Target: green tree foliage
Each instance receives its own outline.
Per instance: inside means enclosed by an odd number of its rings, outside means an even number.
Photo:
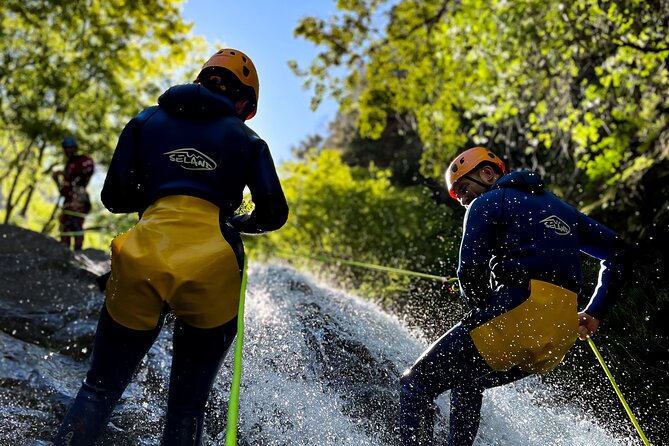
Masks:
[[[363,137],[379,138],[386,127],[389,114],[414,117],[415,128],[423,143],[420,172],[427,177],[440,178],[444,167],[456,153],[468,145],[479,144],[497,148],[514,167],[527,166],[537,169],[567,198],[606,207],[617,200],[618,207],[630,206],[647,188],[643,178],[653,163],[666,163],[669,152],[669,122],[667,117],[669,77],[666,70],[669,9],[665,0],[559,2],[548,0],[514,2],[467,0],[459,2],[402,0],[398,1],[338,1],[338,12],[328,19],[306,17],[294,32],[324,48],[306,71],[292,65],[314,91],[316,104],[329,91],[346,108],[358,112],[358,130]],[[630,221],[637,231],[648,222]],[[584,188],[572,187],[578,178]]]
[[[318,254],[440,275],[453,275],[459,243],[460,221],[446,206],[434,206],[430,192],[420,188],[397,188],[389,182],[390,172],[371,166],[367,168],[352,168],[343,163],[339,151],[324,150],[319,153],[313,152],[306,155],[303,161],[285,163],[282,167],[282,183],[290,208],[290,215],[287,225],[279,231],[257,239],[250,239],[251,247],[256,240],[269,252],[284,255],[298,253],[304,255]],[[374,273],[358,270],[348,275],[353,281],[352,286],[363,289],[378,297],[389,291],[406,289],[408,281],[405,277]]]
[[[424,184],[428,181],[419,172],[423,144],[413,128],[413,123],[398,119],[393,115],[389,116],[384,130],[377,139],[360,136],[356,123],[357,119],[355,111],[345,113],[340,111],[331,125],[329,138],[324,142],[324,146],[342,151],[344,163],[354,166],[367,167],[371,162],[381,168],[388,169],[392,172],[391,180],[394,185],[404,186]]]
[[[66,136],[75,136],[82,152],[93,156],[98,163],[106,163],[110,158],[122,126],[145,106],[153,102],[178,67],[182,71],[180,77],[195,70],[194,60],[203,50],[202,39],[193,38],[190,31],[191,25],[184,23],[180,15],[181,0],[129,2],[89,0],[81,2],[62,1],[8,0],[0,6],[0,153],[4,161],[0,170],[2,181],[2,213],[4,222],[22,224],[38,230],[53,216],[53,205],[57,192],[48,175],[54,167],[64,162],[59,143]]]

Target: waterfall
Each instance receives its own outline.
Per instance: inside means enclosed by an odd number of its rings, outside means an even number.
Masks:
[[[383,312],[373,304],[320,284],[311,278],[286,267],[259,265],[249,271],[249,290],[247,295],[245,359],[240,404],[240,438],[249,444],[280,445],[382,445],[391,443],[396,426],[398,393],[396,380],[403,370],[411,365],[428,344],[415,337],[395,318]],[[517,383],[486,391],[477,445],[620,445],[628,443],[628,439],[616,438],[578,409],[550,406],[550,389],[543,387],[538,378],[528,378]],[[216,396],[223,400],[228,392],[229,374],[226,370],[223,385],[216,389]],[[446,419],[438,417],[435,439],[445,438]],[[437,400],[442,414],[448,414],[448,398],[446,394]]]
[[[376,305],[326,285],[287,266],[271,264],[252,264],[249,270],[245,320],[246,324],[239,416],[239,445],[295,446],[392,445],[396,428],[398,392],[397,381],[402,371],[411,365],[427,345],[425,340],[406,329],[398,319],[381,311]],[[0,333],[0,346],[3,350],[2,380],[15,380],[14,393],[0,395],[0,409],[4,415],[0,425],[0,444],[45,445],[84,376],[86,364]],[[553,402],[551,389],[536,378],[528,378],[517,383],[487,391],[484,398],[480,431],[475,444],[479,446],[505,445],[520,446],[573,445],[606,446],[632,444],[633,439],[617,437],[581,410]],[[127,390],[104,435],[104,445],[159,445],[166,398],[171,346],[170,321],[143,362],[135,379]],[[206,445],[223,445],[224,441],[233,352],[232,347],[213,389],[205,422]],[[446,393],[437,400],[440,413],[437,417],[435,435],[437,445],[443,443],[447,427],[448,399]],[[41,404],[28,403],[28,398],[42,398]]]

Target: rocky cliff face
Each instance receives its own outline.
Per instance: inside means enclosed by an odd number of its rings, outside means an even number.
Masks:
[[[87,369],[85,360],[90,356],[97,318],[104,298],[96,283],[96,277],[109,269],[109,259],[106,253],[93,250],[85,250],[75,254],[52,238],[11,225],[0,225],[0,347],[2,354],[0,365],[0,437],[0,445],[42,444],[42,440],[48,440],[71,400],[72,390],[77,388]]]
[[[0,289],[0,329],[18,339],[48,348],[82,360],[89,355],[98,313],[104,297],[96,283],[96,277],[109,269],[109,259],[105,252],[94,250],[85,250],[75,253],[49,237],[11,225],[0,225],[0,274],[2,282]]]

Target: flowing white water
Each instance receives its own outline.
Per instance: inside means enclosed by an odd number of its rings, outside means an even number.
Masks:
[[[275,445],[386,445],[396,423],[396,376],[414,361],[426,346],[403,327],[398,320],[380,311],[375,305],[319,284],[289,268],[261,265],[250,268],[247,298],[244,368],[240,404],[240,436],[250,444]],[[550,400],[549,389],[543,388],[537,379],[529,378],[520,382],[485,392],[482,419],[477,445],[543,446],[548,445],[620,445],[633,443],[632,439],[616,438],[581,412],[571,407],[557,407],[538,402]],[[365,405],[365,383],[372,387],[371,393],[385,393],[387,397]],[[443,395],[438,401],[442,414],[448,414],[448,399]],[[340,350],[353,346],[353,358]],[[364,406],[361,414],[349,406],[356,404]],[[230,381],[227,369],[223,380]],[[227,384],[216,392],[227,391]],[[385,405],[380,410],[375,403]]]
[[[382,312],[375,305],[324,285],[287,267],[272,265],[250,265],[246,304],[246,324],[238,438],[240,446],[377,446],[394,444],[397,417],[398,377],[422,352],[427,344],[411,333],[395,318]],[[577,408],[554,403],[551,389],[530,378],[514,384],[488,391],[484,397],[481,426],[475,445],[481,446],[517,446],[576,445],[601,446],[639,444],[636,439],[616,437]],[[0,444],[46,445],[62,414],[53,413],[55,406],[66,403],[75,395],[87,365],[3,334],[0,339],[3,356],[3,370],[14,370],[5,378],[17,392],[0,394],[3,417],[0,423]],[[159,445],[170,364],[171,330],[165,329],[149,353],[115,413],[105,434],[103,445]],[[206,419],[207,445],[225,445],[225,428],[233,352],[232,348],[214,387]],[[445,395],[437,399],[441,414],[437,416],[436,446],[444,443],[449,400]]]

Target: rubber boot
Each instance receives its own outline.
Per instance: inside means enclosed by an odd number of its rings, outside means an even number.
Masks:
[[[53,441],[55,446],[92,446],[101,435],[109,419],[117,398],[109,398],[104,390],[96,388],[84,382],[73,403],[62,422],[60,427]]]
[[[168,415],[163,433],[161,446],[202,446],[202,441],[203,421],[193,416],[179,418]]]
[[[471,446],[473,443],[479,428],[480,418],[480,412],[482,404],[483,388],[475,387],[457,387],[451,390],[450,405],[450,416],[449,423],[448,446]]]
[[[433,401],[413,389],[411,383],[403,382],[400,392],[400,444],[403,446],[432,446],[433,438],[435,406]]]

